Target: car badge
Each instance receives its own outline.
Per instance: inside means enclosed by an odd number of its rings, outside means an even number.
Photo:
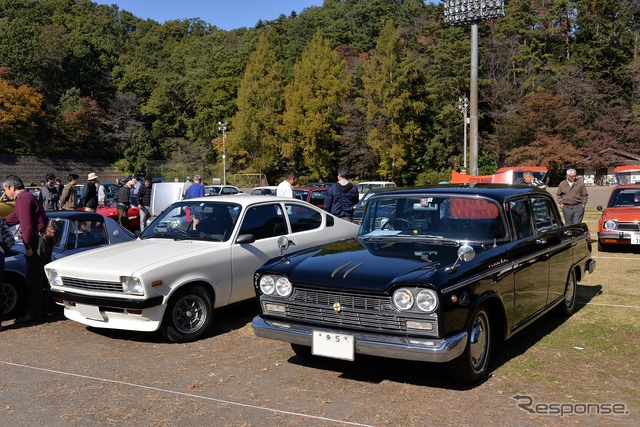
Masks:
[[[336,313],[340,313],[342,310],[342,308],[340,302],[336,301],[333,305],[333,308]]]

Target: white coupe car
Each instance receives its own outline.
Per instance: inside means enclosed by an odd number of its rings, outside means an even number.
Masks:
[[[214,309],[255,297],[252,274],[265,262],[282,254],[289,245],[298,250],[329,242],[351,238],[357,234],[358,226],[337,218],[310,204],[294,199],[263,196],[221,196],[185,200],[172,204],[143,231],[138,240],[75,255],[47,264],[45,269],[55,301],[63,307],[66,318],[94,327],[140,331],[160,331],[169,341],[189,342],[205,337],[212,327]]]

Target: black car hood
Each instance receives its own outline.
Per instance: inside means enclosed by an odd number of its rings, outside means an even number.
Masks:
[[[378,292],[383,293],[396,283],[409,284],[413,282],[424,283],[456,260],[457,246],[418,242],[363,243],[357,240],[349,240],[325,245],[300,252],[281,258],[277,258],[264,265],[262,269],[285,274],[291,282],[297,285],[316,286],[338,290]]]

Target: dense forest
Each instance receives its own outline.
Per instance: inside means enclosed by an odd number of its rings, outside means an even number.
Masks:
[[[463,164],[463,117],[457,101],[469,91],[470,28],[445,25],[443,5],[417,0],[325,0],[323,6],[227,32],[198,19],[159,22],[143,20],[115,6],[99,5],[88,0],[0,0],[0,153],[47,156],[94,156],[111,159],[126,173],[145,173],[150,159],[202,165],[208,176],[222,176],[222,154],[225,149],[228,173],[265,173],[272,182],[279,180],[289,166],[297,167],[305,181],[334,180],[337,165],[348,165],[356,179],[392,179],[402,185],[435,183]],[[640,23],[640,3],[636,0],[508,0],[505,17],[479,24],[479,173],[491,173],[502,165],[543,165],[557,172],[567,166],[602,168],[616,161],[608,153],[622,152],[640,154]],[[224,143],[218,122],[228,122]]]

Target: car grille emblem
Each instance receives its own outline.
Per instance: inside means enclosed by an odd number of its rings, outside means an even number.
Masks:
[[[333,305],[333,308],[336,313],[340,313],[342,311],[342,307],[340,303],[341,302],[336,301]]]

